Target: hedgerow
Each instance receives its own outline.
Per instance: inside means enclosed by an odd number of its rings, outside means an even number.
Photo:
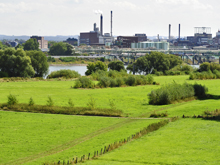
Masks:
[[[188,98],[195,97],[205,97],[208,90],[206,87],[198,84],[193,84],[195,85],[185,83],[183,84],[171,83],[173,84],[168,84],[163,86],[159,89],[151,91],[152,92],[148,94],[149,98],[149,104],[156,105],[162,105],[171,104],[172,102],[182,100]]]

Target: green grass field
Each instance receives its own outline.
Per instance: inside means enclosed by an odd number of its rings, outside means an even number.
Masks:
[[[117,109],[122,110],[124,114],[127,118],[116,118],[77,116],[25,113],[0,111],[0,145],[1,149],[0,158],[0,164],[40,164],[43,162],[48,162],[62,160],[68,160],[78,156],[99,150],[104,146],[127,137],[152,123],[158,122],[158,120],[147,120],[150,114],[154,112],[159,113],[167,111],[169,117],[187,115],[193,116],[201,114],[206,110],[212,111],[219,108],[220,80],[202,80],[196,81],[188,80],[189,76],[163,76],[159,77],[155,77],[155,81],[160,83],[160,86],[151,85],[131,87],[96,89],[73,89],[69,87],[74,86],[74,81],[43,81],[21,82],[8,82],[0,83],[0,103],[6,103],[8,94],[16,95],[20,103],[28,103],[30,97],[34,98],[35,104],[45,105],[49,95],[52,98],[57,106],[67,106],[69,98],[72,99],[76,107],[86,107],[89,99],[91,96],[95,98],[97,107],[104,108],[110,108],[109,99],[113,99],[116,105]],[[215,154],[220,153],[218,140],[220,128],[219,122],[196,119],[181,119],[181,120],[171,123],[157,131],[129,143],[101,157],[97,160],[87,161],[86,164],[197,164],[210,164],[219,164],[219,158]],[[217,99],[199,100],[195,100],[187,102],[181,102],[169,105],[157,106],[148,104],[148,94],[151,90],[159,88],[164,84],[174,82],[179,83],[196,83],[206,85],[209,90],[209,94],[215,95]]]
[[[220,134],[220,122],[212,121],[206,121],[199,119],[182,119],[164,127],[159,130],[125,145],[120,148],[102,156],[99,159],[91,161],[87,161],[86,164],[91,165],[95,164],[110,165],[126,164],[130,165],[137,164],[186,164],[201,165],[206,164],[215,165],[220,164],[220,156],[219,158],[220,148],[219,142]]]

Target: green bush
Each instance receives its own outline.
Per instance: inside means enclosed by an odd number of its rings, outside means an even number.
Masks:
[[[71,70],[64,70],[66,69],[63,70],[55,71],[51,73],[51,74],[47,76],[48,79],[55,78],[61,78],[59,77],[68,78],[66,79],[71,78],[77,78],[81,76],[77,71]]]
[[[124,79],[122,77],[118,77],[117,79],[116,77],[116,82],[118,87],[120,87],[125,84]]]
[[[76,60],[76,58],[74,57],[60,57],[59,60],[63,62],[75,62]]]
[[[148,85],[149,84],[153,84],[154,80],[154,79],[152,75],[148,74],[146,77]]]
[[[89,108],[90,109],[95,109],[96,107],[96,101],[91,95],[89,101],[87,104],[87,105]]]
[[[33,99],[32,96],[29,100],[29,106],[33,106],[35,104]]]
[[[79,79],[75,81],[74,89],[75,88],[93,88],[94,86],[94,85],[91,79],[86,77],[80,77]]]
[[[151,92],[152,93],[148,94],[149,98],[149,104],[158,105],[164,105],[172,103],[174,101],[183,100],[181,99],[189,98],[195,96],[194,87],[193,85],[189,84],[186,83],[181,85],[181,84],[172,83],[172,84],[165,85],[163,86],[159,89],[151,91]]]
[[[195,95],[196,96],[199,98],[203,98],[207,96],[206,95],[208,91],[208,88],[204,85],[203,87],[201,84],[197,84],[197,83],[193,85],[194,89]]]
[[[68,102],[68,104],[70,107],[74,107],[74,104],[71,98],[70,98]]]
[[[51,97],[49,96],[48,95],[47,106],[51,106],[50,107],[54,105],[54,103]]]
[[[8,105],[14,105],[18,103],[18,101],[15,95],[10,94],[8,97],[8,103],[7,101]]]
[[[101,77],[98,84],[100,87],[105,87],[105,88],[110,86],[111,82],[111,78],[107,77]]]
[[[135,76],[130,75],[130,77],[129,75],[127,79],[126,80],[126,84],[130,86],[135,86],[136,84],[136,80]]]
[[[118,86],[117,81],[114,79],[110,79],[110,87],[114,87]]]

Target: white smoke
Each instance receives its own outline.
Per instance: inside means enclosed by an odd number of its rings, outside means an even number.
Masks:
[[[92,11],[96,14],[100,14],[100,15],[104,13],[100,10],[94,10]]]

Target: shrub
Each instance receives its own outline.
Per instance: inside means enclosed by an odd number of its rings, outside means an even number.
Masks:
[[[160,76],[164,75],[163,74],[163,72],[159,71],[155,72],[155,75]]]
[[[149,98],[149,104],[158,105],[163,105],[173,103],[171,102],[176,101],[187,98],[192,97],[195,95],[194,89],[193,85],[189,84],[186,83],[181,85],[182,84],[171,83],[173,84],[170,84],[163,86],[159,89],[151,91],[151,92],[152,93],[148,94]]]
[[[51,97],[49,96],[48,95],[47,106],[53,106],[54,104],[54,103]]]
[[[51,74],[46,77],[49,79],[54,78],[58,78],[63,77],[68,79],[69,78],[77,78],[81,76],[77,71],[71,70],[58,70],[60,71],[55,71],[51,73],[49,73]]]
[[[118,77],[117,79],[116,77],[116,82],[118,87],[120,87],[125,84],[124,79],[120,77]]]
[[[152,84],[154,81],[154,79],[152,75],[148,74],[146,77],[147,81],[148,84]]]
[[[96,101],[91,95],[89,101],[87,104],[87,105],[89,108],[90,109],[95,109],[96,105]]]
[[[110,87],[116,87],[118,85],[116,80],[114,79],[110,79]]]
[[[35,104],[33,99],[32,96],[29,100],[29,106],[33,106]]]
[[[101,77],[98,84],[100,87],[105,87],[105,88],[110,86],[111,82],[111,78],[107,77]]]
[[[75,88],[93,88],[94,86],[94,85],[91,79],[90,79],[86,77],[80,77],[79,79],[75,81],[74,89]]]
[[[130,86],[134,86],[136,84],[136,80],[134,76],[131,75],[127,77],[129,78],[126,79],[126,84]]]
[[[199,98],[204,98],[206,95],[208,91],[208,88],[204,85],[203,87],[200,83],[200,85],[196,83],[196,84],[193,85],[195,93],[195,97],[196,96]]]
[[[115,100],[113,99],[109,99],[109,104],[112,110],[116,110]]]
[[[18,103],[18,101],[15,95],[10,94],[8,97],[8,103],[7,101],[8,105],[14,105]]]
[[[70,107],[74,107],[74,104],[71,98],[70,98],[68,102],[68,104]]]

